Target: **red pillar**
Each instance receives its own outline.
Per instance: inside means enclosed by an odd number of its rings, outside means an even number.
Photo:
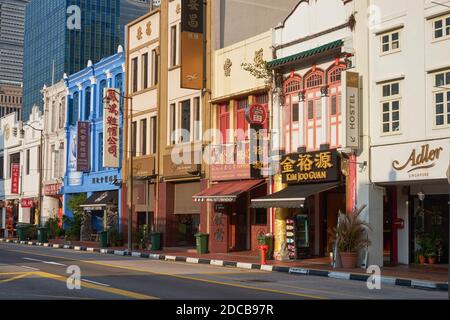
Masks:
[[[346,208],[347,214],[352,214],[356,206],[356,194],[357,174],[356,165],[357,158],[355,154],[351,154],[349,157],[348,162],[348,176],[346,180]]]
[[[172,183],[163,182],[158,185],[159,192],[158,207],[158,216],[156,217],[156,221],[157,231],[162,232],[163,234],[163,246],[165,247],[176,246],[178,241],[178,225],[176,217],[174,214],[174,207],[175,185]]]

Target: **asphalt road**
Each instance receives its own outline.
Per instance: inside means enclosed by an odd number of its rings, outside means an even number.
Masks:
[[[364,282],[266,272],[253,270],[246,270],[176,262],[156,261],[139,258],[118,256],[58,249],[1,243],[0,248],[0,299],[36,299],[40,300],[69,299],[119,299],[220,300],[248,300],[329,299],[447,299],[447,292],[421,290],[387,285],[383,284],[381,290],[369,290]],[[80,268],[81,289],[68,289],[67,280],[70,275],[67,271],[70,266],[76,266]]]

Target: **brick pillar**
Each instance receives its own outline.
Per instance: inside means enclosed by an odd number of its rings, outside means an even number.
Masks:
[[[200,233],[208,233],[208,208],[209,204],[206,202],[202,202],[200,206]],[[200,181],[200,186],[202,191],[207,189],[208,187],[208,180],[204,179]]]
[[[158,185],[159,190],[158,209],[158,215],[156,218],[156,227],[158,231],[163,233],[163,246],[165,247],[176,246],[178,241],[178,225],[176,217],[174,214],[174,205],[175,185],[172,183],[163,182]]]

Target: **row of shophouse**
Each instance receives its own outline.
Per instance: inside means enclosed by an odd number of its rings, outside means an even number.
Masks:
[[[2,228],[7,231],[13,221],[36,223],[51,216],[71,215],[66,205],[72,197],[84,192],[88,197],[83,207],[90,218],[89,230],[101,231],[112,220],[126,241],[129,220],[134,231],[145,224],[162,233],[164,247],[194,245],[196,232],[209,234],[209,252],[258,251],[258,235],[274,234],[275,259],[297,259],[328,256],[333,249],[328,229],[336,226],[339,211],[351,214],[356,207],[366,206],[362,216],[373,227],[369,235],[372,243],[361,259],[370,264],[408,264],[414,262],[418,236],[434,234],[443,241],[438,262],[448,263],[448,229],[450,206],[450,62],[447,52],[450,47],[450,10],[431,1],[345,0],[299,1],[281,23],[260,34],[218,49],[210,0],[206,3],[204,38],[204,81],[201,90],[184,89],[183,69],[189,61],[182,49],[183,38],[181,0],[161,1],[161,6],[126,27],[126,46],[117,53],[43,90],[45,108],[43,116],[36,108],[28,124],[17,122],[13,114],[1,119],[0,165]],[[107,88],[115,88],[119,113],[112,119]],[[117,169],[105,167],[105,153],[114,154]],[[43,215],[34,215],[41,195]],[[110,134],[112,120],[116,125],[113,136],[103,139]],[[40,145],[43,149],[43,165],[40,171]]]

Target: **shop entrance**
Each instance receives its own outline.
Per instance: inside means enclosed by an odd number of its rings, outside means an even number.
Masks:
[[[181,246],[195,246],[196,243],[195,234],[199,232],[200,216],[199,214],[190,214],[188,215],[177,215],[178,223],[178,244]]]
[[[423,194],[414,196],[413,201],[414,205],[410,220],[412,225],[411,244],[411,262],[417,262],[417,256],[420,249],[420,244],[425,239],[429,251],[435,253],[436,257],[436,263],[441,264],[448,264],[449,260],[449,250],[448,246],[449,240],[449,224],[450,208],[449,203],[450,199],[450,195],[427,195]]]
[[[383,261],[385,266],[394,265],[398,264],[397,244],[398,246],[397,235],[397,231],[394,227],[394,224],[397,217],[397,207],[396,209],[397,199],[396,192],[395,188],[387,187],[386,186],[385,191],[383,198]]]
[[[229,228],[229,244],[230,251],[242,251],[247,250],[247,234],[248,236],[247,227],[248,229],[247,220],[247,206],[246,197],[242,196],[243,197],[238,197],[237,201],[230,207],[232,208],[231,212]]]

